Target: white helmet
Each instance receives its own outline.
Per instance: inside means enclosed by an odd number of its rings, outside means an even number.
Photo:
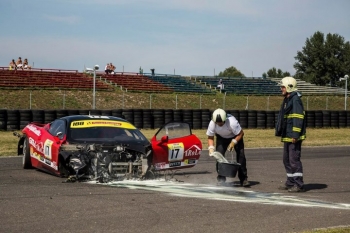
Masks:
[[[295,91],[297,91],[297,84],[296,80],[292,77],[284,77],[279,83],[280,86],[284,86],[286,88],[286,92],[289,93]]]
[[[215,123],[220,122],[225,122],[225,121],[227,117],[226,113],[223,109],[217,108],[219,109],[216,109],[213,113],[212,119]]]

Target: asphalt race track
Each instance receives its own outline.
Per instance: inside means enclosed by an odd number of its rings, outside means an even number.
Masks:
[[[28,170],[22,169],[22,157],[0,157],[0,232],[143,232],[221,232],[298,232],[311,229],[350,225],[350,146],[345,147],[303,147],[302,154],[306,192],[293,194],[276,189],[285,182],[285,173],[282,161],[282,149],[246,149],[249,180],[253,183],[250,189],[236,186],[237,178],[229,178],[226,186],[216,186],[215,160],[204,150],[198,164],[194,168],[177,171],[174,176],[179,182],[159,180],[153,181],[125,181],[108,184],[84,183],[64,183],[65,179],[53,176],[34,169]]]

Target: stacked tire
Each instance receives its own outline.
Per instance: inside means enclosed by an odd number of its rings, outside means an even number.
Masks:
[[[192,121],[193,129],[201,129],[202,125],[202,113],[201,109],[195,109],[193,110]]]
[[[247,110],[243,110],[239,112],[239,122],[241,126],[243,129],[247,129],[248,127],[248,112]]]
[[[322,128],[323,126],[323,115],[321,110],[317,110],[316,112],[315,110],[315,128]]]
[[[143,128],[143,113],[142,109],[134,109],[133,111],[134,119],[133,117],[134,124],[136,128],[141,129]]]
[[[174,114],[172,109],[165,109],[164,112],[164,122],[167,123],[173,121],[174,121]]]
[[[49,123],[55,120],[57,116],[56,115],[56,111],[54,110],[45,110],[44,113],[44,123]]]
[[[202,109],[201,114],[202,123],[202,127],[200,128],[204,129],[207,129],[209,124],[211,120],[211,113],[209,109]]]
[[[111,116],[122,118],[122,109],[112,109],[111,114],[113,115]]]
[[[183,121],[189,124],[192,130],[193,128],[193,110],[189,109],[185,109],[182,111],[183,115],[182,113],[183,119]]]
[[[143,129],[153,129],[152,111],[151,109],[150,109],[143,109],[142,114],[143,112]]]
[[[28,109],[24,110],[19,110],[20,125],[20,129],[22,129],[26,126],[31,122],[32,122],[32,111]]]
[[[275,111],[266,111],[266,128],[275,128]]]
[[[5,109],[0,109],[0,131],[5,130],[7,130],[7,110]]]
[[[266,111],[257,111],[257,128],[261,129],[265,129],[266,127]]]
[[[315,111],[306,111],[306,127],[311,128],[315,128]]]
[[[165,122],[164,115],[164,110],[162,109],[155,109],[157,110],[153,110],[153,118],[154,128],[159,128],[163,126]]]
[[[123,109],[122,116],[123,114],[123,118],[133,124],[134,124],[134,116],[133,109]]]
[[[44,119],[44,110],[32,110],[32,121],[38,123],[43,124],[45,120]]]
[[[7,110],[6,127],[7,131],[16,130],[18,130],[20,128],[20,124],[19,111],[17,110]]]

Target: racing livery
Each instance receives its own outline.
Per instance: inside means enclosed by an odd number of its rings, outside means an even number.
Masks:
[[[193,167],[197,164],[202,150],[202,142],[191,131],[189,124],[182,122],[169,122],[159,129],[150,141],[131,123],[121,118],[110,116],[75,115],[60,118],[48,124],[30,123],[22,130],[22,134],[13,133],[19,137],[18,148],[18,155],[23,155],[23,168],[28,169],[33,167],[61,177],[68,177],[67,181],[75,181],[81,179],[88,179],[100,182],[107,182],[112,179],[137,178],[150,178],[155,172],[160,171],[174,170]]]

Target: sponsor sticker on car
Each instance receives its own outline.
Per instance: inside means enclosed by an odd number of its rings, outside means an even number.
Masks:
[[[129,129],[137,129],[133,125],[127,122],[118,121],[106,120],[78,120],[80,121],[75,121],[71,122],[70,127],[71,128],[81,128],[100,127],[115,127]]]

